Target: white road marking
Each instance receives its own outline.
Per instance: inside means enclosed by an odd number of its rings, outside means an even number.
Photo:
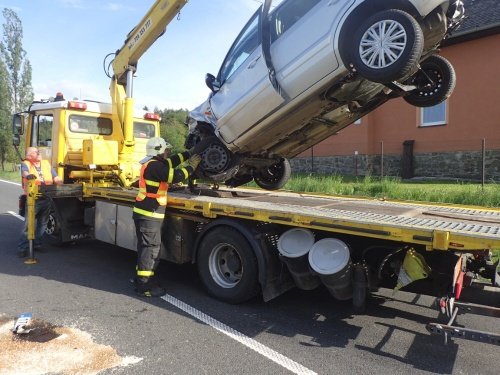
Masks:
[[[219,321],[174,297],[168,294],[166,294],[162,299],[206,324],[246,346],[294,373],[295,374],[301,374],[314,375],[318,373],[311,370],[275,351],[239,332]]]
[[[25,220],[25,218],[12,211],[7,211],[8,213],[17,218],[23,221]],[[20,183],[16,183],[11,181],[0,179],[0,182],[2,182],[14,185],[21,186],[21,184]]]
[[[12,211],[8,211],[6,212],[17,218],[23,221],[25,221],[25,218]]]
[[[14,182],[6,180],[0,179],[0,182],[2,182],[15,185],[21,186],[21,184],[19,183]]]

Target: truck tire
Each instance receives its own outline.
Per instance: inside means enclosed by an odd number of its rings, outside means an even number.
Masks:
[[[54,204],[52,204],[51,210],[49,214],[47,226],[44,234],[46,239],[49,244],[58,246],[59,245],[63,245],[61,229],[61,225],[60,224],[59,219],[55,211]]]
[[[354,266],[353,283],[353,309],[355,313],[362,314],[366,311],[366,307],[368,294],[368,284],[365,267],[361,264],[357,264]]]
[[[374,82],[385,83],[396,81],[409,75],[416,70],[423,51],[424,39],[422,30],[417,21],[406,12],[399,10],[385,10],[377,13],[363,22],[354,34],[352,45],[348,51],[354,67],[362,77]]]
[[[260,287],[258,279],[258,266],[256,257],[250,245],[243,235],[236,230],[226,226],[211,229],[203,238],[198,249],[197,258],[198,273],[203,284],[209,294],[218,299],[230,303],[235,304],[243,302],[256,296],[260,291]]]
[[[289,160],[285,158],[276,164],[262,169],[253,177],[257,185],[263,189],[268,190],[277,190],[281,188],[286,184],[290,177],[291,173],[291,166]]]
[[[421,63],[421,69],[406,83],[418,87],[403,98],[405,101],[414,106],[421,107],[431,107],[439,104],[447,99],[452,93],[455,87],[456,81],[456,73],[451,63],[443,57],[438,55],[432,55]]]

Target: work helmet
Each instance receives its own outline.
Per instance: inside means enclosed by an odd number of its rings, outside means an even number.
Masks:
[[[173,147],[161,137],[154,137],[149,139],[146,145],[146,152],[147,156],[151,156],[151,157],[159,155],[162,155],[165,151],[166,149],[171,148]]]

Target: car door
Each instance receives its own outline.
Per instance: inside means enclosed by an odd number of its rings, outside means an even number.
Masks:
[[[274,89],[270,81],[267,68],[260,40],[259,25],[260,9],[253,16],[239,35],[228,53],[219,73],[218,80],[221,84],[220,89],[213,94],[210,101],[212,111],[217,120],[216,129],[220,138],[225,141],[228,145],[232,143],[283,102],[283,98]]]
[[[271,54],[278,82],[291,99],[296,97],[322,79],[337,69],[339,65],[334,48],[334,34],[342,17],[354,1],[326,0],[286,0],[277,7],[271,15]]]

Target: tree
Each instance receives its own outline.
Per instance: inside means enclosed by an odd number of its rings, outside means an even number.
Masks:
[[[0,50],[1,54],[0,65],[0,162],[2,170],[5,170],[5,161],[13,162],[17,159],[13,149],[12,143],[11,114],[26,109],[31,103],[34,97],[31,80],[32,80],[32,68],[30,63],[22,46],[23,31],[21,22],[16,13],[9,9],[3,9],[4,20],[3,29],[3,38],[0,42]]]
[[[5,65],[1,59],[0,61],[0,164],[3,171],[5,170],[5,163],[9,158],[11,152],[12,154],[12,133],[10,125],[11,123],[10,115],[11,111],[11,96],[7,78],[7,71]]]
[[[157,113],[161,116],[160,131],[161,136],[169,142],[173,147],[173,152],[180,152],[185,150],[184,144],[186,139],[187,133],[187,128],[184,123],[186,117],[188,112],[185,110],[179,109],[181,110],[166,109],[162,111],[156,108],[155,109],[155,113]]]
[[[34,96],[31,84],[32,72],[31,64],[26,56],[26,52],[22,46],[23,30],[21,21],[15,12],[10,9],[4,8],[3,13],[4,18],[3,31],[3,39],[0,43],[0,50],[7,69],[7,76],[11,93],[13,111],[16,112],[27,108],[32,101]]]

